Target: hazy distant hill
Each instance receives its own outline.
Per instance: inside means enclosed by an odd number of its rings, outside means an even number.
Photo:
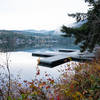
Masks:
[[[64,33],[62,33],[58,30],[49,30],[51,31],[43,30],[38,30],[40,31],[36,30],[9,30],[11,31],[5,30],[0,30],[0,49],[5,49],[6,46],[9,50],[23,49],[22,48],[24,49],[25,48],[39,49],[44,48],[51,48],[55,49],[60,48],[67,48],[71,49],[69,48],[74,49],[79,47],[77,46],[75,46],[74,43],[75,38],[73,36],[72,38],[60,36]]]
[[[59,31],[57,30],[14,30],[12,31],[20,34],[33,35],[41,35],[39,36],[44,35],[60,35],[64,33],[60,32],[60,29]]]

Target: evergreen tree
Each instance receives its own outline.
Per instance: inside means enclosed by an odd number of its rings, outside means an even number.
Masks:
[[[96,1],[92,0],[85,0],[85,2],[88,2],[91,7],[88,11],[88,13],[83,13],[69,14],[69,16],[76,18],[76,20],[77,22],[86,20],[88,21],[81,26],[82,27],[76,28],[72,28],[64,26],[63,25],[61,31],[67,34],[65,35],[68,36],[74,36],[76,38],[75,42],[76,46],[78,43],[81,49],[81,51],[83,51],[87,50],[92,51],[95,47],[96,45],[100,45],[100,0]]]

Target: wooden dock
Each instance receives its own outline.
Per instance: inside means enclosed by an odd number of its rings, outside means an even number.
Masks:
[[[46,54],[42,53],[32,53],[32,56],[45,57],[47,58],[41,59],[40,58],[40,62],[39,65],[48,67],[53,68],[54,67],[62,64],[70,61],[80,61],[78,62],[90,61],[94,58],[93,57],[88,55],[88,57],[84,56],[85,55],[80,55],[77,51],[69,52],[68,53],[64,51],[61,51],[65,53],[44,53]]]
[[[58,56],[49,57],[45,59],[41,59],[39,65],[44,66],[51,67],[51,68],[64,63],[69,61],[68,57],[69,59],[69,56],[60,55],[56,55]]]
[[[89,58],[81,58],[77,56],[73,56],[61,55],[57,55],[59,56],[55,56],[44,59],[41,59],[39,65],[53,68],[54,67],[62,64],[70,61],[74,61],[81,62],[90,61],[93,59]]]

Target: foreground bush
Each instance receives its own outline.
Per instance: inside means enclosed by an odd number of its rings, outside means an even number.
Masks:
[[[1,100],[36,100],[100,100],[100,63],[99,63],[95,61],[90,63],[80,64],[76,65],[75,69],[74,67],[74,74],[68,73],[69,69],[70,71],[72,70],[73,72],[73,69],[70,68],[70,64],[66,69],[66,73],[65,71],[64,73],[60,79],[59,83],[56,83],[46,72],[45,75],[45,81],[42,79],[35,79],[32,81],[31,82],[25,81],[21,83],[16,81],[12,81],[11,79],[11,83],[10,92],[7,88],[7,84],[9,84],[4,79],[0,82],[4,82],[5,83],[0,86],[0,95],[2,99]],[[36,76],[38,76],[40,75],[40,71],[37,67],[37,71]],[[9,94],[8,96],[8,92],[9,92]]]
[[[8,75],[3,73],[0,74],[0,100],[49,100],[47,99],[52,98],[51,88],[52,90],[55,82],[51,77],[50,79],[50,75],[46,73],[45,74],[45,81],[44,79],[40,79],[36,78],[40,75],[40,71],[38,67],[37,66],[37,71],[35,77],[35,79],[30,82],[26,80],[23,81],[23,82],[20,80],[14,80],[16,79],[10,80],[10,87],[9,86]],[[10,90],[8,89],[10,88]]]
[[[59,94],[62,95],[63,99],[59,98],[62,100],[100,100],[100,63],[97,63],[95,60],[94,62],[82,64],[79,64],[79,66],[75,67],[75,75],[72,76],[70,81],[68,81],[66,80],[67,74],[66,72],[64,75],[65,78],[62,84],[58,85],[59,90]]]

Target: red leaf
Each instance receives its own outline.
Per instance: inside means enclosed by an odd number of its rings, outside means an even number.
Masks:
[[[59,94],[57,97],[57,100],[60,100]]]
[[[40,73],[40,70],[38,70],[36,74],[37,75],[41,74]]]
[[[47,86],[46,89],[49,89],[50,87],[51,86]]]

